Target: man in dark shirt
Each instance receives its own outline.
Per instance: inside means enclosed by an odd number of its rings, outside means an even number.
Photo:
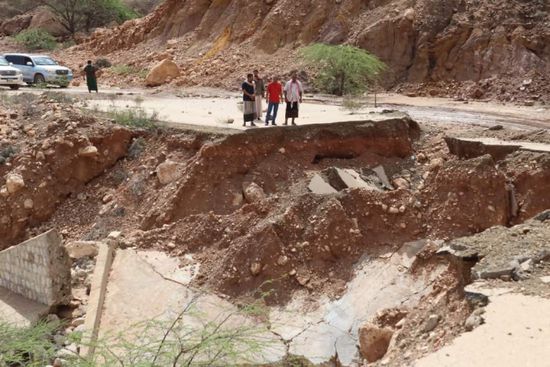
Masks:
[[[94,91],[98,94],[97,75],[98,69],[93,65],[91,60],[90,59],[87,63],[87,64],[82,73],[86,79],[87,85],[90,94],[93,90]]]
[[[243,107],[244,121],[243,126],[246,126],[246,122],[250,122],[250,126],[256,126],[253,122],[256,116],[255,103],[255,90],[253,82],[254,82],[254,78],[253,74],[248,74],[247,79],[243,82],[242,86],[243,98]]]

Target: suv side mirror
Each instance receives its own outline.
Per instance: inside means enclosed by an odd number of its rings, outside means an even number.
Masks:
[[[25,64],[28,66],[33,66],[33,63],[29,61]]]

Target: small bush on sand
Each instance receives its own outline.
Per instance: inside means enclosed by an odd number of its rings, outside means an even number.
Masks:
[[[151,129],[157,127],[158,118],[158,114],[155,112],[149,114],[144,109],[140,108],[135,108],[131,109],[112,109],[109,113],[110,117],[113,119],[115,123],[122,125],[136,128]]]
[[[120,64],[116,65],[112,65],[111,70],[114,74],[122,76],[127,76],[136,75],[140,77],[141,78],[145,78],[147,75],[148,71],[146,69],[142,69],[132,66],[123,64]]]
[[[343,99],[342,105],[342,109],[349,111],[350,114],[354,114],[358,112],[364,105],[364,104],[359,97],[356,97],[352,95],[345,95]]]

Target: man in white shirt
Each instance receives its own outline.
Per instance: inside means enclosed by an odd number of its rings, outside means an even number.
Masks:
[[[303,99],[303,89],[302,84],[297,78],[297,73],[293,71],[291,79],[285,84],[284,93],[286,104],[287,104],[286,109],[285,121],[284,125],[288,125],[288,119],[291,118],[292,120],[292,125],[296,125],[295,120],[299,115],[299,103],[302,103]]]

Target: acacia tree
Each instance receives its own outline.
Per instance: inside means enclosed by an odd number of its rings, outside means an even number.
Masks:
[[[118,0],[39,0],[39,2],[49,8],[58,19],[60,23],[67,31],[71,35],[83,30],[88,32],[93,28],[107,24],[112,21],[120,22],[137,17],[136,13]]]
[[[382,72],[387,66],[375,56],[362,49],[347,45],[327,45],[318,43],[306,47],[301,50],[301,53],[306,62],[319,68],[319,72],[314,81],[320,89],[326,92],[340,96],[347,95],[352,95],[364,92],[368,89],[369,84],[379,78]]]

